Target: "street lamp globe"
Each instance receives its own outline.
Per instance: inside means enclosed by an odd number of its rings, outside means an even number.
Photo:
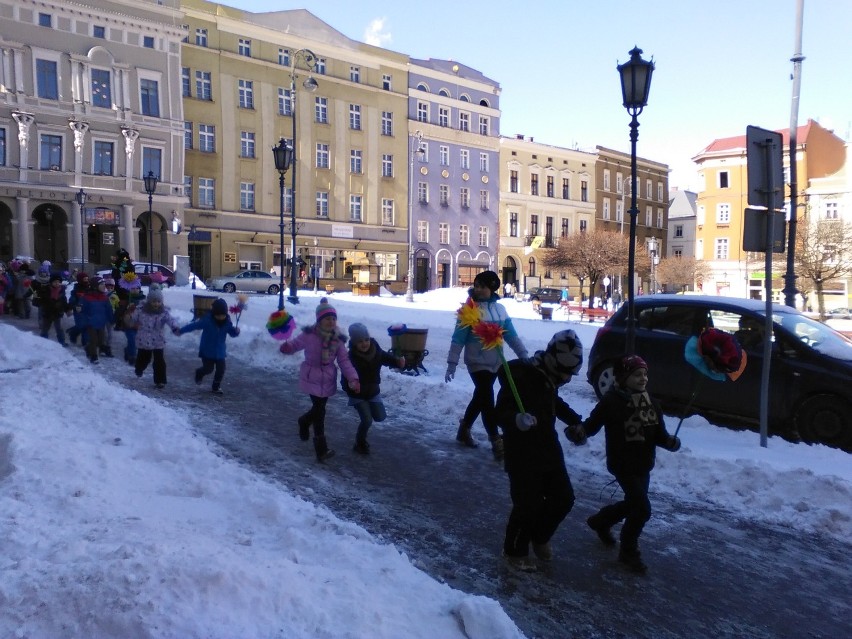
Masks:
[[[85,206],[87,199],[87,195],[82,187],[75,196],[76,201],[80,209],[80,216],[81,228],[80,233],[81,251],[80,260],[81,258],[80,272],[85,272],[85,245],[84,241],[85,223]]]

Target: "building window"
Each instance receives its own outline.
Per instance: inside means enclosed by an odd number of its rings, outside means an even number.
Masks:
[[[392,112],[384,111],[382,112],[381,127],[381,134],[387,136],[393,136],[393,116]]]
[[[192,177],[185,174],[183,184],[183,192],[189,206],[192,207]]]
[[[555,193],[554,178],[553,176],[546,176],[546,196],[550,198],[555,197]]]
[[[315,121],[318,123],[328,124],[328,100],[324,97],[315,97]]]
[[[388,90],[388,91],[392,90],[392,76],[388,74],[382,74],[382,86],[383,90]]]
[[[40,140],[40,169],[45,170],[62,170],[62,136],[54,135],[42,134]]]
[[[647,181],[646,179],[646,198],[649,199],[653,199],[652,182],[649,178]]]
[[[197,28],[195,34],[195,44],[199,46],[206,47],[208,46],[208,30],[205,28]]]
[[[429,122],[429,106],[426,102],[418,101],[417,104],[416,115],[417,121],[422,122]]]
[[[450,109],[446,107],[439,107],[439,115],[438,122],[439,126],[444,127],[449,127]]]
[[[489,228],[486,226],[479,226],[479,247],[489,247]]]
[[[519,183],[518,172],[514,170],[510,170],[510,178],[509,191],[513,193],[519,193]]]
[[[616,200],[616,216],[615,220],[618,222],[622,222],[624,215],[624,204],[623,200],[618,199],[620,200]]]
[[[279,48],[278,51],[278,64],[280,65],[290,67],[290,53],[289,49]]]
[[[185,120],[184,127],[184,149],[193,149],[193,123]]]
[[[610,220],[610,202],[609,198],[604,198],[602,202],[602,220]]]
[[[356,66],[350,66],[350,81],[354,83],[360,83],[360,67]]]
[[[362,222],[362,210],[363,196],[359,195],[350,195],[350,201],[349,205],[350,215],[350,221],[355,222]]]
[[[509,212],[509,237],[518,237],[519,228],[518,221],[518,216],[517,212]]]
[[[111,93],[111,75],[110,71],[101,69],[91,69],[91,84],[92,102],[93,106],[104,108],[112,108]]]
[[[109,176],[113,175],[113,169],[114,147],[113,143],[104,141],[95,141],[93,145],[93,173],[96,175],[105,175]]]
[[[645,226],[650,228],[652,225],[652,216],[653,210],[651,206],[646,206],[645,215]]]
[[[588,202],[588,181],[584,180],[581,180],[581,202]]]
[[[468,225],[462,224],[459,228],[459,244],[462,246],[468,246],[470,243],[469,229]]]
[[[490,196],[488,190],[480,190],[480,209],[485,211],[489,210],[490,206]]]
[[[561,238],[565,238],[569,237],[570,233],[570,220],[567,218],[563,218],[561,222]]]
[[[57,62],[52,60],[36,59],[36,66],[38,93],[39,98],[54,100],[58,100],[58,81]]]
[[[155,41],[153,36],[143,36],[143,47],[145,48],[154,49],[155,47]]]
[[[428,243],[429,225],[428,221],[423,220],[419,220],[417,224],[417,241],[423,243]]]
[[[677,224],[674,229],[674,237],[677,238],[683,238],[683,232],[684,228],[683,225]]]
[[[459,130],[465,132],[470,132],[470,113],[460,112],[459,115]]]
[[[393,155],[389,154],[382,154],[382,177],[393,178]]]
[[[418,201],[424,204],[428,203],[428,184],[425,182],[418,182]]]
[[[152,173],[159,178],[162,174],[162,150],[158,148],[143,147],[142,154],[142,172],[139,178],[143,178],[150,173]]]
[[[479,161],[480,171],[484,173],[489,173],[490,164],[489,159],[490,157],[488,153],[480,153]]]
[[[328,169],[330,158],[329,145],[325,143],[316,143],[316,167]]]
[[[242,131],[240,135],[241,142],[240,143],[240,155],[244,158],[255,158],[255,132]]]
[[[0,128],[0,166],[5,166],[7,163],[7,156],[6,133],[6,128]]]
[[[663,210],[658,208],[657,211],[656,227],[662,230],[663,226]]]
[[[836,220],[839,218],[839,207],[837,201],[828,201],[824,203],[825,219]]]
[[[534,196],[539,196],[539,178],[538,174],[533,173],[530,177],[530,194]]]
[[[363,172],[362,167],[362,161],[363,159],[361,150],[352,149],[350,152],[350,173],[356,174],[360,174]]]
[[[143,115],[155,117],[160,117],[158,86],[158,81],[149,79],[140,79],[140,90],[141,110]]]
[[[449,186],[445,184],[441,184],[439,187],[439,201],[440,205],[445,207],[449,205]]]
[[[52,28],[52,15],[48,13],[38,13],[38,22],[39,26],[43,27]]]
[[[318,58],[316,62],[315,69],[316,72],[321,75],[326,75],[326,58]]]
[[[715,259],[720,260],[724,259],[728,259],[728,238],[715,238]]]
[[[587,220],[580,220],[579,223],[579,232],[582,234],[586,232],[587,230]]]
[[[439,244],[449,244],[449,223],[439,223]]]
[[[278,109],[279,115],[284,115],[289,116],[293,114],[292,105],[292,95],[290,89],[280,88],[278,90]]]
[[[254,109],[253,98],[253,81],[241,79],[238,82],[239,106],[240,108],[249,109]]]
[[[536,275],[536,263],[535,258],[531,257],[530,257],[528,261],[528,267],[529,273],[531,277],[535,277]]]
[[[470,192],[469,188],[465,187],[460,187],[460,204],[463,209],[468,209],[470,206]]]
[[[716,211],[716,223],[722,225],[726,225],[730,223],[731,208],[729,203],[718,203]]]
[[[417,154],[420,163],[428,163],[429,159],[429,146],[428,142],[421,141],[419,147],[419,151]]]
[[[292,187],[285,187],[284,192],[284,211],[287,213],[291,213],[293,210],[293,192]]]
[[[719,171],[717,175],[718,175],[718,188],[723,189],[729,188],[729,176],[728,171]]]
[[[394,226],[394,199],[382,198],[382,225],[387,226]]]
[[[479,116],[479,133],[486,136],[489,135],[490,125],[490,118],[483,116]]]
[[[212,101],[212,79],[211,72],[200,71],[196,71],[195,75],[196,83],[196,96],[199,100]]]
[[[240,182],[240,211],[255,211],[255,186],[253,183],[245,182]]]
[[[661,202],[663,201],[663,183],[658,181],[657,186],[657,200]]]
[[[449,147],[445,145],[439,145],[439,161],[441,166],[449,166]]]
[[[570,178],[563,178],[562,183],[562,199],[570,199]]]
[[[322,191],[316,191],[316,216],[320,218],[328,218],[329,214],[329,196],[328,192]]]
[[[603,190],[608,191],[610,190],[610,170],[606,168],[603,172]]]
[[[216,151],[215,139],[215,126],[207,124],[199,124],[199,151],[212,153]]]
[[[190,67],[182,67],[182,97],[191,97],[191,86]]]
[[[470,166],[470,153],[468,149],[460,149],[460,168],[467,170],[469,170]]]
[[[213,209],[215,205],[215,195],[214,180],[211,178],[198,178],[198,204],[199,208]]]
[[[535,214],[530,216],[530,236],[534,237],[539,235],[539,216]]]
[[[361,130],[361,106],[356,104],[349,104],[349,123],[350,129],[355,130]]]
[[[251,57],[251,40],[249,39],[239,38],[238,43],[238,54],[247,57]]]

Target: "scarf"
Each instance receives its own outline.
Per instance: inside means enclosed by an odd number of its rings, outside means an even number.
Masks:
[[[319,325],[316,325],[316,333],[320,338],[322,346],[321,351],[321,364],[324,366],[331,363],[339,345],[339,334],[336,328],[329,331],[322,330]]]
[[[353,347],[350,352],[351,352],[351,358],[357,358],[366,362],[370,362],[375,357],[376,353],[376,343],[371,339],[369,348],[365,353]]]

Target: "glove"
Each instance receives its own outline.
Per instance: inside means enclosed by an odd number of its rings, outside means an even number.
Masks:
[[[181,334],[180,328],[176,328],[172,330],[172,333],[176,336],[180,336]]]
[[[360,382],[359,380],[356,380],[348,382],[348,386],[352,392],[357,394],[360,393]]]
[[[400,369],[404,369],[406,365],[406,361],[405,357],[399,357],[397,363],[397,367]]]
[[[453,363],[448,363],[447,370],[445,376],[445,382],[447,383],[451,382],[454,378],[455,373],[457,365]]]
[[[578,446],[584,445],[587,441],[587,436],[582,423],[578,423],[567,426],[564,430],[564,434],[569,441]]]
[[[537,420],[535,416],[528,413],[520,413],[516,415],[515,422],[517,428],[521,431],[525,432],[537,424]]]
[[[667,442],[667,446],[666,447],[669,451],[673,452],[677,452],[681,447],[681,441],[678,437],[674,436],[670,436]]]
[[[239,327],[235,327],[235,336],[239,336],[240,334],[240,329]]]

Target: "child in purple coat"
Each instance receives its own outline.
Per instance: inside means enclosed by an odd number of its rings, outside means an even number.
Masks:
[[[294,339],[283,342],[279,349],[281,353],[292,354],[301,350],[305,351],[304,360],[300,367],[299,380],[299,389],[309,394],[312,405],[310,410],[298,418],[299,434],[303,441],[310,439],[310,426],[314,427],[314,446],[318,461],[324,461],[334,455],[334,451],[328,448],[324,430],[324,422],[328,398],[335,394],[337,385],[337,367],[339,366],[351,389],[357,392],[361,389],[358,374],[349,359],[346,347],[346,337],[338,331],[336,310],[329,304],[327,298],[322,298],[316,309],[316,324],[306,328]]]
[[[166,343],[162,328],[169,326],[174,334],[180,335],[180,326],[164,305],[162,290],[156,285],[152,283],[145,303],[134,311],[131,316],[130,323],[137,328],[137,345],[138,349],[135,364],[135,375],[141,378],[149,363],[153,360],[153,374],[155,386],[159,389],[164,388],[167,382],[166,365],[164,354],[164,350]]]

